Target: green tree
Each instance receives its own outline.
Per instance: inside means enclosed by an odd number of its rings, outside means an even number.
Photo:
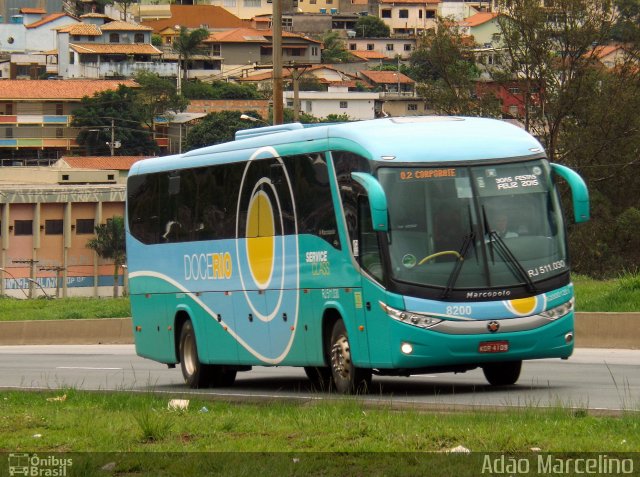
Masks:
[[[260,92],[254,84],[241,84],[223,81],[213,81],[210,83],[203,82],[198,79],[193,79],[182,85],[182,92],[186,98],[193,99],[264,99],[264,95]]]
[[[367,15],[359,17],[354,28],[357,37],[364,38],[388,38],[390,35],[390,28],[379,17]]]
[[[265,124],[260,122],[252,122],[247,120],[241,119],[241,115],[244,114],[265,121],[256,111],[245,111],[244,113],[237,111],[222,111],[209,114],[202,119],[200,123],[190,129],[187,135],[185,143],[185,150],[190,150],[202,147],[226,142],[234,140],[235,133],[239,130],[265,126]]]
[[[637,25],[640,25],[640,0],[615,0],[615,6],[618,13],[612,34],[612,40],[634,44],[636,49],[640,40],[640,30]]]
[[[302,75],[299,79],[299,91],[326,91],[326,88],[317,77],[311,74],[306,73]],[[289,87],[288,89],[292,90],[293,86],[292,82],[289,82]]]
[[[608,0],[593,2],[589,0],[555,0],[553,9],[549,10],[536,0],[505,0],[501,6],[503,12],[498,21],[500,29],[501,43],[505,53],[504,72],[496,79],[510,81],[517,78],[521,87],[525,113],[524,122],[526,129],[541,138],[552,160],[562,153],[559,141],[564,125],[572,120],[576,102],[594,86],[590,81],[599,81],[593,73],[598,47],[607,44],[611,37],[616,15],[612,2]]]
[[[96,252],[99,257],[105,260],[113,260],[114,264],[113,279],[114,279],[113,294],[114,298],[118,296],[119,269],[125,263],[126,253],[124,219],[120,216],[115,216],[108,220],[106,224],[100,224],[95,227],[96,237],[87,241],[87,247]]]
[[[617,275],[623,270],[636,271],[640,265],[640,245],[637,232],[639,226],[638,213],[640,206],[636,194],[628,192],[640,190],[640,176],[637,172],[640,166],[640,74],[636,67],[631,65],[608,71],[593,70],[598,82],[591,79],[585,81],[594,86],[575,104],[573,116],[565,122],[559,141],[559,147],[562,152],[561,160],[579,171],[588,183],[593,206],[592,219],[589,223],[576,227],[569,227],[572,246],[572,260],[575,268],[581,272],[600,277],[609,277]]]
[[[116,155],[153,155],[159,150],[151,131],[142,126],[145,122],[144,112],[140,108],[137,102],[137,92],[133,89],[122,85],[116,90],[111,90],[98,93],[91,97],[84,97],[81,101],[80,106],[75,110],[71,126],[80,129],[77,138],[78,145],[85,147],[87,155],[110,155],[110,149],[109,144],[113,134],[115,141],[121,144],[120,148],[115,149]]]
[[[164,117],[169,117],[176,112],[184,111],[188,104],[188,100],[184,97],[178,94],[174,82],[168,79],[162,78],[157,74],[146,71],[142,71],[136,74],[135,79],[140,86],[136,91],[135,99],[136,107],[140,113],[143,121],[154,132],[157,118]]]
[[[323,48],[321,53],[322,63],[345,63],[349,61],[351,56],[346,49],[345,43],[337,32],[331,31],[327,31],[322,38]]]
[[[637,196],[628,192],[640,188],[640,180],[638,175],[640,142],[640,71],[637,66],[639,34],[637,0],[623,0],[590,2],[586,0],[555,0],[552,10],[533,0],[505,0],[499,20],[502,48],[505,53],[504,70],[495,76],[500,81],[512,82],[517,78],[525,114],[522,119],[527,129],[540,138],[551,160],[569,165],[578,171],[589,184],[592,208],[592,220],[587,224],[569,227],[573,266],[577,271],[600,277],[611,277],[625,269],[635,271],[640,264],[640,256],[635,238],[627,232],[636,228],[640,221]],[[598,53],[614,39],[625,39],[626,53],[616,67],[609,69],[599,62]]]
[[[183,72],[182,81],[186,82],[188,78],[188,71],[190,63],[190,59],[199,51],[202,41],[206,39],[209,35],[209,31],[204,28],[200,28],[190,31],[184,27],[180,27],[179,37],[175,38],[172,45],[173,49],[179,56],[178,62],[182,66]]]
[[[429,32],[417,50],[411,55],[407,72],[417,81],[417,91],[436,112],[443,114],[481,116],[499,116],[500,107],[497,98],[492,94],[478,95],[478,82],[480,78],[480,71],[469,47],[458,30],[450,22],[441,21],[436,30]]]

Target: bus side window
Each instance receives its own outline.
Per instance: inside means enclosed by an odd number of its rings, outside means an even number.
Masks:
[[[361,266],[370,274],[379,281],[383,281],[383,272],[382,259],[379,246],[378,236],[377,232],[373,230],[373,226],[368,197],[360,196],[358,200],[359,247],[359,254]]]
[[[328,169],[325,155],[318,153],[284,157],[285,164],[292,180],[297,212],[299,230],[299,234],[311,234],[323,239],[337,249],[341,248],[337,227],[336,215],[330,188]]]
[[[146,244],[151,244],[158,243],[159,239],[159,215],[158,176],[153,175],[146,175],[132,176],[128,182],[128,213],[129,227],[132,235],[138,240]]]

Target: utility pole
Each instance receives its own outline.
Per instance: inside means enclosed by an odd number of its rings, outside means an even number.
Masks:
[[[311,64],[297,64],[293,62],[288,65],[285,65],[284,68],[291,70],[291,74],[293,85],[293,118],[294,122],[299,122],[299,114],[301,109],[299,95],[299,81],[306,71],[306,70],[312,66]]]
[[[29,288],[28,299],[32,299],[34,295],[34,284],[36,283],[35,278],[35,265],[40,261],[33,259],[27,259],[25,260],[13,260],[12,263],[24,264],[28,264],[30,269],[30,278],[28,279],[29,283]]]
[[[114,157],[115,139],[115,130],[114,119],[111,119],[111,132],[110,151],[110,155]]]
[[[402,94],[401,93],[400,74],[400,55],[397,55],[397,87],[398,95]]]
[[[272,27],[272,52],[273,74],[273,125],[283,124],[284,119],[283,116],[283,88],[282,65],[282,0],[273,0]]]
[[[60,298],[60,285],[61,283],[60,278],[60,274],[64,269],[65,271],[65,267],[61,266],[50,266],[48,267],[40,267],[41,272],[42,271],[55,271],[56,273],[56,298]]]

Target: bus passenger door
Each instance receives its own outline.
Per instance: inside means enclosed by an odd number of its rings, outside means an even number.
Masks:
[[[389,334],[388,319],[379,306],[379,302],[385,302],[384,273],[383,259],[379,243],[379,233],[373,229],[372,218],[369,201],[366,196],[360,195],[358,202],[358,230],[357,241],[353,246],[354,253],[361,267],[362,275],[362,301],[365,317],[365,328],[368,341],[371,367],[385,367],[391,363],[388,338]]]

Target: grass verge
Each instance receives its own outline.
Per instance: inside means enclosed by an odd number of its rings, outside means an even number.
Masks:
[[[168,398],[150,394],[118,394],[81,392],[70,389],[56,392],[26,392],[12,391],[0,393],[0,452],[259,452],[263,453],[282,452],[442,452],[461,446],[476,452],[529,453],[533,448],[543,452],[632,452],[640,448],[640,414],[631,412],[620,417],[595,417],[586,412],[560,408],[546,409],[532,407],[510,411],[486,411],[455,413],[431,413],[408,410],[374,409],[365,406],[355,398],[336,402],[296,403],[272,402],[262,404],[225,402],[192,399],[187,410],[168,410]]]
[[[617,279],[605,280],[597,280],[584,276],[574,274],[572,277],[574,284],[576,300],[576,307],[577,311],[591,312],[636,312],[640,311],[640,275],[636,274],[625,274]]]
[[[0,321],[35,320],[77,319],[90,318],[121,318],[130,316],[130,306],[128,298],[69,298],[48,300],[42,299],[23,300],[8,298],[0,298]]]

